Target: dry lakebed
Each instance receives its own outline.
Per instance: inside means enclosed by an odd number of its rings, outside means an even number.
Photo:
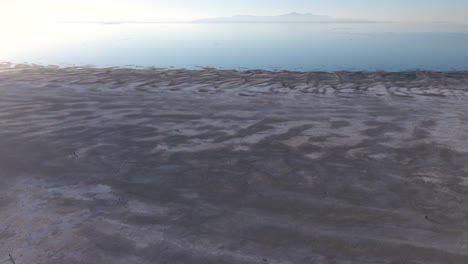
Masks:
[[[468,263],[468,72],[276,72],[262,71],[92,68],[15,65],[4,63],[0,65],[0,262],[22,264],[56,263],[61,264],[83,263],[92,264],[166,263],[170,264],[319,263]]]

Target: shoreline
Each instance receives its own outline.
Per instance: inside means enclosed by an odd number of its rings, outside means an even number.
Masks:
[[[429,71],[385,72],[384,71],[372,72],[359,71],[355,72],[346,71],[328,72],[269,71],[265,70],[221,70],[213,68],[203,68],[196,70],[152,68],[141,69],[133,68],[109,68],[42,66],[37,65],[1,63],[0,68],[0,79],[7,81],[17,81],[42,82],[47,80],[56,84],[60,82],[67,84],[88,84],[104,82],[110,87],[118,88],[120,82],[135,89],[156,89],[177,90],[177,86],[184,86],[193,88],[193,92],[208,93],[235,93],[253,96],[260,94],[287,94],[291,95],[305,93],[328,94],[347,94],[358,93],[409,97],[418,96],[465,96],[468,92],[468,71],[441,72]]]
[[[423,69],[401,70],[390,71],[386,70],[332,70],[328,71],[324,70],[301,70],[273,69],[247,68],[243,67],[235,68],[222,68],[198,66],[191,68],[163,67],[130,65],[122,66],[107,66],[85,65],[72,65],[74,64],[66,65],[45,64],[31,63],[15,63],[4,61],[0,63],[0,69],[38,69],[89,69],[100,70],[104,69],[111,70],[127,70],[150,71],[200,71],[207,70],[233,72],[254,72],[277,73],[331,73],[329,74],[338,73],[357,73],[366,74],[381,73],[388,74],[411,73],[428,73],[451,74],[455,74],[459,73],[464,74],[468,74],[468,70],[431,70]]]

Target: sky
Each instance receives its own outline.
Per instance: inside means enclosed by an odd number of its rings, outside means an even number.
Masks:
[[[155,21],[188,21],[200,18],[230,16],[238,14],[255,15],[278,15],[293,12],[327,15],[338,18],[353,18],[380,21],[411,22],[445,22],[468,23],[468,0],[286,0],[163,0],[11,0],[0,0],[0,20],[5,26],[5,22],[20,22],[24,23],[57,21],[62,22],[94,22],[117,21]]]

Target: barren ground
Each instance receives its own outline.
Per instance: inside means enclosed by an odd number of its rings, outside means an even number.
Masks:
[[[468,73],[407,72],[403,73],[315,73],[200,70],[154,70],[61,68],[0,64],[0,261],[8,262],[10,253],[17,264],[62,263],[116,263],[167,263],[171,264],[200,263],[468,263]]]

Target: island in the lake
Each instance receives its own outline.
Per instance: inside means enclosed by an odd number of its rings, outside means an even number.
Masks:
[[[309,13],[305,13],[303,14],[295,12],[290,13],[282,15],[274,16],[265,16],[243,15],[238,15],[230,17],[223,17],[211,18],[199,19],[192,22],[196,23],[376,23],[376,21],[366,20],[362,19],[340,18],[335,18],[330,16],[316,15]]]

